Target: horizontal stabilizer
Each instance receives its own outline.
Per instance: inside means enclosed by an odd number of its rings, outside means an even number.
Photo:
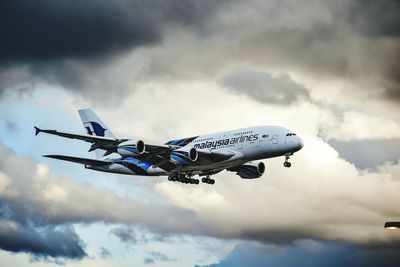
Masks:
[[[93,159],[76,157],[61,155],[43,155],[43,157],[46,157],[61,160],[88,165],[97,166],[103,166],[111,163],[113,162],[99,160]]]

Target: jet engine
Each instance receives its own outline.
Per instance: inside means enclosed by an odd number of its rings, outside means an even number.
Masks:
[[[249,161],[251,162],[248,162],[239,166],[238,167],[236,171],[239,176],[244,179],[253,179],[261,177],[265,171],[265,164],[262,162],[261,161],[253,162]]]
[[[117,153],[121,155],[122,156],[136,156],[144,153],[145,151],[145,145],[143,141],[141,140],[129,140],[119,144],[117,148]]]
[[[193,162],[197,160],[198,158],[198,151],[194,148],[186,148],[185,147],[172,151],[170,155],[170,160],[176,164],[181,165],[185,165],[189,163],[189,162]]]

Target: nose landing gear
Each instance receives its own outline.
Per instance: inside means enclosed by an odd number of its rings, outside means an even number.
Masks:
[[[284,161],[283,166],[289,168],[291,167],[291,163],[289,161],[291,155],[292,157],[293,153],[287,153],[289,154],[285,154],[285,163]]]

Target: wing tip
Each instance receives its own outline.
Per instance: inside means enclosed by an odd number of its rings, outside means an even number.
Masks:
[[[36,126],[34,126],[35,132],[35,136],[37,136],[41,131],[42,133],[42,129],[41,129]]]

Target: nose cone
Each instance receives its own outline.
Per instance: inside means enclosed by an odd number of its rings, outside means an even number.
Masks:
[[[298,137],[297,145],[297,149],[300,150],[304,147],[304,143],[302,139],[303,138]]]

